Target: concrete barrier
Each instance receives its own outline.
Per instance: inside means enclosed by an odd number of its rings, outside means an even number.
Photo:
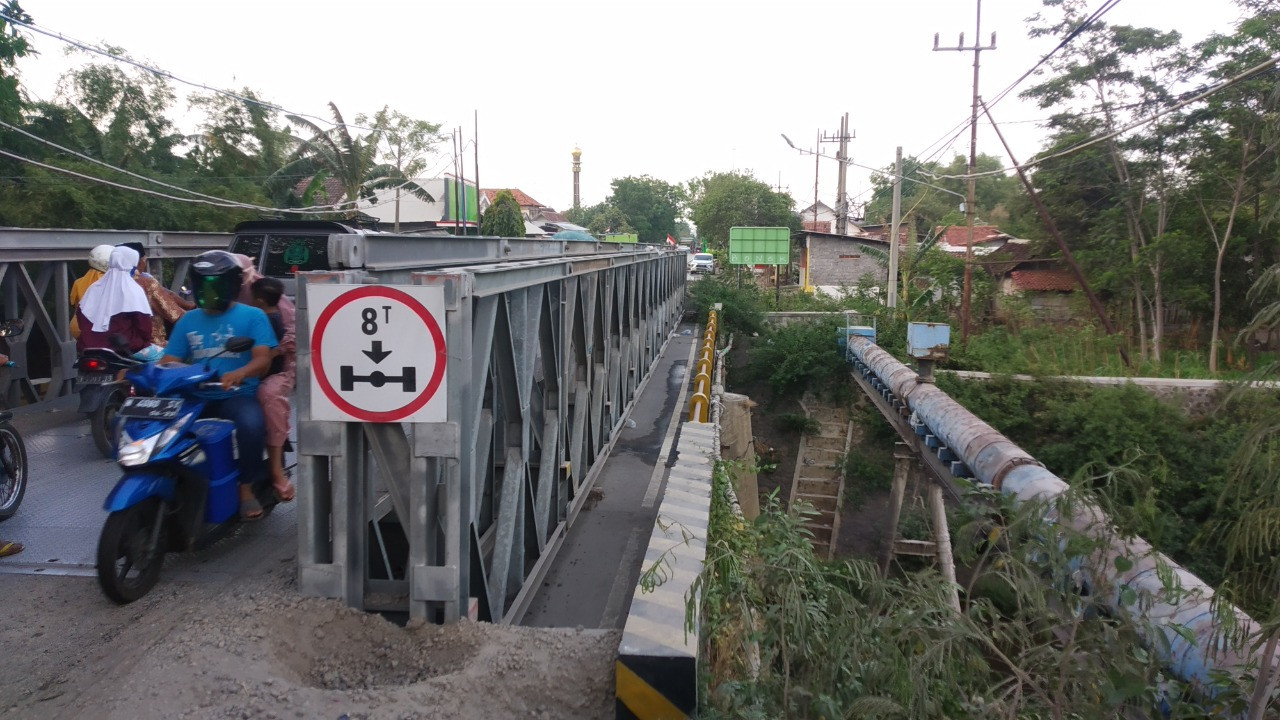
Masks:
[[[616,662],[616,715],[617,719],[669,720],[693,717],[697,711],[699,599],[690,595],[694,582],[702,571],[705,557],[717,439],[714,424],[690,421],[681,427],[676,459],[670,469],[656,521],[649,540],[642,571],[625,624]]]

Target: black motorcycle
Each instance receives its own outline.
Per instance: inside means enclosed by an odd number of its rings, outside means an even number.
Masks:
[[[75,388],[80,395],[79,412],[88,415],[92,435],[96,447],[105,458],[114,458],[118,443],[118,412],[128,398],[134,394],[129,382],[120,378],[120,371],[136,366],[137,362],[130,357],[109,349],[86,349],[75,362],[77,373]]]
[[[16,513],[24,495],[27,482],[27,458],[25,445],[19,432],[10,422],[13,413],[0,410],[0,521],[8,519]],[[24,328],[22,320],[10,320],[0,324],[0,338],[21,334]]]

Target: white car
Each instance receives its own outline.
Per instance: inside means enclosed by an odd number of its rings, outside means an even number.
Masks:
[[[709,253],[695,253],[690,258],[688,267],[690,272],[695,273],[715,273],[715,263],[714,256]]]

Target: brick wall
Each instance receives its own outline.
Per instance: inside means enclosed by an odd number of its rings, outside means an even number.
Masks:
[[[855,286],[866,275],[870,274],[875,280],[876,284],[882,287],[887,284],[887,270],[874,258],[864,252],[864,244],[852,240],[810,236],[809,241],[809,284],[816,285]]]

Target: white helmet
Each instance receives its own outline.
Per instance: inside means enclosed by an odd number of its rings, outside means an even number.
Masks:
[[[89,254],[89,263],[92,268],[105,273],[109,268],[111,255],[114,249],[112,245],[105,244],[94,247]]]

